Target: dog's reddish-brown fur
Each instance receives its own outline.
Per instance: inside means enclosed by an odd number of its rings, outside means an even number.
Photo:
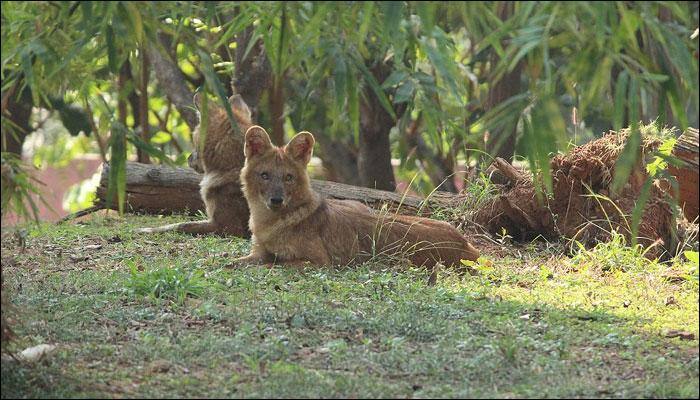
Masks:
[[[242,262],[299,264],[307,262],[317,265],[344,265],[355,262],[360,262],[379,255],[406,257],[416,266],[432,266],[438,262],[448,265],[459,265],[462,259],[475,261],[480,253],[452,226],[445,222],[424,218],[383,213],[373,210],[359,202],[347,200],[323,199],[312,190],[306,168],[311,156],[314,139],[309,132],[301,132],[282,148],[273,146],[266,132],[261,127],[253,126],[245,133],[245,165],[241,173],[244,194],[250,209],[249,225],[253,236],[253,248],[251,254],[236,261]]]
[[[139,232],[162,232],[174,230],[194,234],[215,233],[224,235],[247,236],[246,221],[240,221],[246,207],[245,200],[241,197],[240,172],[244,162],[243,157],[244,139],[242,134],[235,134],[225,109],[209,101],[206,135],[201,136],[202,123],[195,130],[194,135],[195,143],[199,143],[199,151],[195,151],[188,161],[191,167],[204,175],[200,185],[200,193],[205,204],[208,220],[178,223],[154,228],[141,228]],[[229,98],[229,103],[240,132],[245,132],[252,124],[249,108],[240,96],[236,95]],[[197,95],[194,102],[201,108]]]

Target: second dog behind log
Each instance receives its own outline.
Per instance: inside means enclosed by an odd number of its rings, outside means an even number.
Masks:
[[[153,228],[141,228],[137,232],[148,233],[174,231],[196,234],[212,233],[245,237],[250,236],[247,228],[248,208],[242,195],[239,178],[241,168],[244,162],[243,149],[244,137],[233,130],[225,108],[210,104],[207,122],[207,131],[200,142],[202,123],[196,128],[194,135],[195,142],[200,144],[200,148],[189,160],[190,166],[199,172],[203,172],[204,176],[200,184],[200,193],[206,208],[208,220],[177,223]],[[234,95],[228,101],[240,132],[245,132],[252,125],[250,109],[239,95]],[[195,103],[199,108],[198,96],[195,96]]]

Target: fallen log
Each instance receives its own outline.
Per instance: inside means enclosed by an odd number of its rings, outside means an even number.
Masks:
[[[141,212],[151,214],[166,214],[179,213],[194,214],[205,209],[199,190],[200,174],[189,168],[175,168],[132,162],[127,162],[126,171],[126,210],[133,212]],[[97,189],[97,197],[96,204],[105,208],[117,209],[117,201],[108,201],[107,196],[109,173],[109,163],[103,163],[102,168],[100,183]]]
[[[126,169],[126,211],[153,214],[164,214],[181,213],[194,214],[205,210],[199,191],[199,184],[203,176],[190,168],[173,168],[165,166],[127,162]],[[379,209],[386,206],[390,211],[413,215],[428,215],[433,207],[452,207],[463,198],[447,192],[436,192],[426,201],[422,198],[414,196],[327,181],[312,180],[312,188],[326,198],[355,200],[360,201],[375,209]],[[117,209],[116,201],[107,202],[107,189],[109,173],[109,164],[105,163],[102,167],[100,183],[97,189],[96,206]],[[248,209],[241,210],[241,221],[247,221]]]

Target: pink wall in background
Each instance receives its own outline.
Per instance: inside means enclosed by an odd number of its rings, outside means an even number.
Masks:
[[[92,157],[78,157],[70,162],[67,166],[61,168],[51,167],[41,170],[34,170],[35,177],[45,185],[39,185],[39,190],[50,207],[48,207],[35,196],[35,200],[39,208],[39,216],[40,220],[54,222],[70,213],[63,209],[63,199],[65,194],[71,186],[84,180],[91,178],[101,165],[101,159]],[[17,224],[17,219],[16,215],[8,214],[2,221],[2,227],[12,225]]]

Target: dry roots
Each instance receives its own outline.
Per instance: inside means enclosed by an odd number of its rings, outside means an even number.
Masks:
[[[632,214],[647,176],[644,166],[644,157],[640,157],[627,183],[619,193],[612,193],[610,188],[616,162],[624,147],[629,132],[623,131],[619,133],[611,132],[598,139],[576,148],[568,154],[555,156],[550,163],[552,173],[553,191],[552,195],[537,197],[532,177],[519,171],[503,160],[497,160],[493,167],[506,177],[507,184],[503,185],[501,193],[487,206],[478,211],[474,221],[496,234],[503,229],[516,239],[527,240],[540,235],[547,238],[563,237],[577,240],[588,247],[609,239],[613,230],[625,235],[630,243],[632,230]],[[660,257],[675,248],[674,217],[666,192],[655,181],[643,212],[638,232],[638,242],[646,247],[652,246],[646,254],[652,258]],[[650,155],[662,142],[657,139],[645,139],[640,150],[644,156]]]

